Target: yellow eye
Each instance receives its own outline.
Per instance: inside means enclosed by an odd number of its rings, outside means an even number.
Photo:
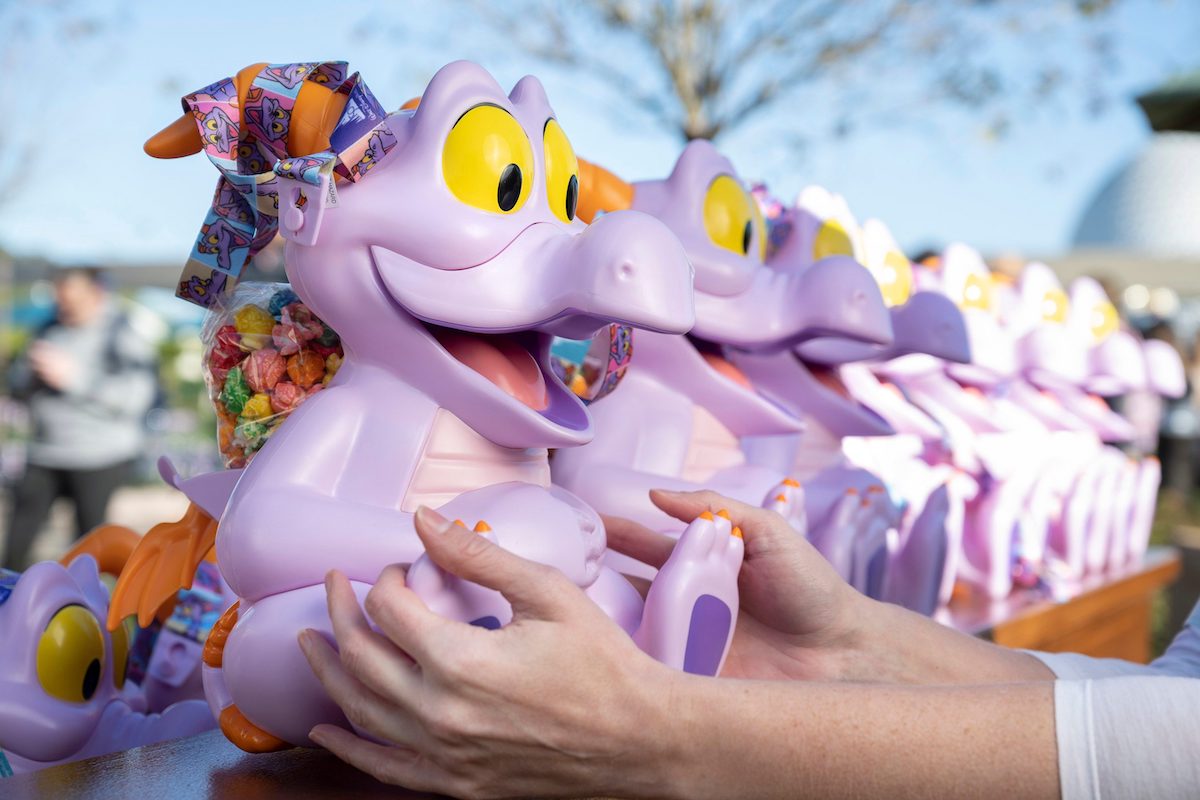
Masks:
[[[557,121],[551,117],[546,123],[543,134],[548,201],[555,215],[564,222],[572,222],[575,218],[579,192],[578,161],[568,139]]]
[[[110,633],[111,638],[113,655],[113,680],[116,688],[121,689],[125,683],[129,656],[130,643],[133,637],[133,617],[129,617],[114,631]]]
[[[1046,292],[1042,300],[1042,321],[1061,323],[1066,320],[1068,312],[1068,298],[1062,290],[1052,289]]]
[[[834,255],[854,256],[854,248],[849,236],[844,227],[837,220],[829,219],[823,223],[814,240],[813,253],[814,260],[820,260]]]
[[[985,311],[990,311],[992,307],[992,300],[993,286],[991,281],[986,277],[975,274],[969,274],[966,278],[960,303],[962,309],[972,308]]]
[[[511,213],[523,205],[529,195],[533,176],[533,154],[529,139],[520,125],[507,111],[495,105],[480,105],[472,108],[459,118],[447,137],[442,154],[443,177],[452,193],[463,203],[482,210],[497,213]]]
[[[67,702],[82,703],[90,699],[98,688],[104,664],[104,641],[99,624],[91,611],[82,605],[69,605],[57,612],[43,633],[37,647],[37,670],[39,681],[45,693]]]
[[[901,253],[892,249],[886,253],[882,265],[873,270],[886,304],[890,307],[904,304],[909,298],[912,292],[913,284],[913,272],[911,262]]]
[[[1117,330],[1119,326],[1119,317],[1116,309],[1111,302],[1103,301],[1093,307],[1090,323],[1091,331],[1096,343],[1102,342]]]
[[[761,261],[765,255],[765,226],[756,204],[753,199],[735,179],[727,175],[721,175],[714,179],[707,190],[703,208],[705,229],[713,243],[738,255],[749,256],[753,247],[757,259]]]

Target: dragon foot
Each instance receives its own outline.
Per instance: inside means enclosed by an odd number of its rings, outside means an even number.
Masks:
[[[228,705],[221,713],[218,720],[220,728],[228,740],[244,751],[251,753],[267,753],[291,748],[289,744],[267,732],[250,722],[235,705]]]
[[[426,555],[422,555],[409,569],[406,579],[408,585],[430,609],[442,616],[489,629],[497,629],[510,621],[512,616],[511,608],[507,601],[497,592],[462,579],[447,572],[436,564]],[[495,543],[497,539],[491,528],[485,521],[479,521],[473,528],[474,532]],[[462,520],[455,520],[455,524],[466,527]]]
[[[744,553],[741,531],[731,525],[727,513],[721,510],[715,515],[705,511],[685,529],[666,564],[660,569],[647,594],[641,623],[634,637],[641,649],[664,664],[695,674],[716,675],[727,653],[738,611],[737,579]]]
[[[807,535],[806,507],[803,489],[798,481],[789,477],[784,479],[768,493],[761,506],[780,514],[802,537]]]

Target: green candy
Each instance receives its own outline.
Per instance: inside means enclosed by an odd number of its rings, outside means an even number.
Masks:
[[[240,438],[244,440],[251,451],[256,451],[261,448],[266,441],[270,432],[268,426],[262,422],[239,418],[236,431]]]
[[[337,333],[327,325],[322,322],[323,330],[321,334],[317,339],[318,343],[326,347],[337,347],[340,343],[340,339]]]
[[[227,374],[223,390],[220,398],[228,412],[236,415],[242,412],[246,403],[253,394],[246,380],[241,367],[233,367]]]

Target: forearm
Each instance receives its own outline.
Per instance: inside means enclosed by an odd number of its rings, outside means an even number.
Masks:
[[[680,797],[830,797],[889,798],[915,796],[1057,797],[1059,788],[1055,738],[1053,683],[982,686],[926,687],[710,680],[678,675],[671,682],[667,730],[646,731],[647,746],[660,754],[657,791]],[[632,789],[642,782],[633,776]]]
[[[838,655],[838,677],[842,680],[902,684],[973,684],[1054,681],[1055,674],[1038,659],[1020,651],[996,645],[958,631],[898,606],[862,598],[849,612],[854,618],[855,635],[850,645]]]

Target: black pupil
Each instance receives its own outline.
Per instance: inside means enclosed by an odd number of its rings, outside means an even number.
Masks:
[[[522,184],[522,177],[520,169],[516,164],[511,163],[505,167],[499,181],[497,192],[497,201],[500,209],[506,212],[514,208],[520,195]]]
[[[98,687],[101,670],[101,666],[99,660],[93,659],[89,664],[85,673],[82,687],[84,700],[89,700],[93,695]]]
[[[567,219],[573,221],[576,215],[578,196],[578,179],[576,175],[572,175],[569,182],[566,193],[565,207]]]
[[[751,221],[747,221],[744,228],[743,235],[742,247],[744,254],[749,254],[752,235],[752,225]]]

